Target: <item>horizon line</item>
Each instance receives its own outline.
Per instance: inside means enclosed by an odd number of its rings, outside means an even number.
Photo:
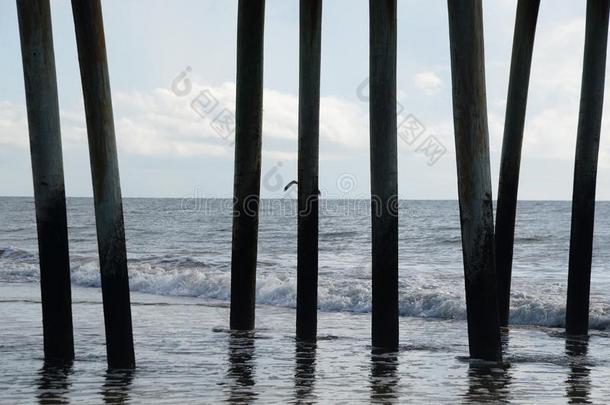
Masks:
[[[213,199],[224,200],[234,198],[231,196],[215,196],[205,197],[197,196],[175,197],[161,197],[157,196],[153,197],[129,196],[130,197],[123,196],[122,200],[133,199],[173,199],[177,200],[182,199]],[[457,198],[452,199],[446,198],[399,198],[399,201],[449,201],[458,202]],[[517,202],[571,202],[571,199],[518,199]],[[34,199],[34,195],[0,195],[0,198],[25,198]],[[370,198],[361,198],[331,197],[329,198],[321,198],[319,199],[334,200],[367,200]],[[269,197],[261,197],[260,200],[292,200],[297,201],[297,198]],[[66,199],[93,199],[93,196],[66,196]],[[596,199],[595,202],[610,202],[610,200]],[[495,198],[491,201],[497,202],[497,198]]]

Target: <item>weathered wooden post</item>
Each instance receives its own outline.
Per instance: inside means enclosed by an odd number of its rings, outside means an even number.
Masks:
[[[318,183],[319,161],[319,117],[320,93],[321,37],[322,0],[300,0],[300,41],[299,114],[298,159],[298,221],[296,334],[298,339],[315,342],[317,330],[317,294],[318,272]]]
[[[569,264],[568,288],[566,314],[566,332],[570,335],[584,335],[588,334],[589,302],[595,200],[596,180],[603,103],[606,61],[609,12],[610,2],[606,0],[588,0],[586,14],[586,30],[579,118],[578,123],[574,176]]]
[[[480,0],[468,0],[456,1],[448,0],[449,27],[452,76],[453,108],[460,212],[465,281],[470,357],[498,362],[501,358],[501,338],[498,315],[496,277],[495,273],[493,231],[493,210],[492,203],[485,79],[482,5]]]
[[[371,181],[372,243],[372,345],[374,349],[393,351],[398,348],[398,205],[397,152],[396,70],[397,28],[396,14],[397,8],[396,0],[369,0],[370,26],[370,159]]]
[[[101,277],[108,363],[110,368],[135,368],[135,360],[133,344],[129,286],[125,239],[122,202],[108,68],[101,5],[99,0],[82,1],[73,0],[72,4],[85,108],[92,177]]]
[[[64,180],[56,74],[54,54],[49,0],[31,1],[17,0],[17,6],[23,66],[33,175],[39,252],[45,362],[70,362],[74,357],[69,255]]]
[[[230,328],[236,330],[249,330],[254,328],[255,316],[256,273],[261,165],[263,88],[264,4],[265,0],[239,0],[238,9],[236,103],[235,156],[234,183],[234,210],[232,244]]]
[[[504,129],[497,204],[495,239],[496,266],[498,290],[499,317],[501,326],[508,326],[512,265],[515,221],[521,155],[529,81],[536,26],[540,0],[518,0],[512,50],[510,74]]]

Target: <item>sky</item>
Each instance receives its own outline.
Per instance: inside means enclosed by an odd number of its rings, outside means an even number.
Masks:
[[[103,0],[103,10],[123,196],[128,197],[228,197],[232,195],[234,145],[231,123],[235,98],[237,0]],[[451,102],[451,85],[447,6],[444,0],[398,0],[398,29],[399,197],[406,199],[457,199],[457,185]],[[585,23],[585,1],[558,0],[541,4],[534,50],[522,160],[519,198],[525,200],[571,200]],[[320,152],[320,191],[328,198],[365,198],[369,197],[369,134],[367,94],[368,58],[368,0],[325,0],[323,7]],[[298,23],[298,0],[266,0],[265,29],[263,155],[261,192],[263,197],[288,197],[282,186],[297,177]],[[0,195],[29,196],[33,193],[22,70],[15,1],[1,1],[0,10]],[[51,0],[63,147],[66,192],[68,196],[92,196],[92,191],[86,138],[85,118],[70,1]],[[516,5],[516,0],[484,1],[485,54],[493,194],[496,195]],[[606,102],[602,128],[597,189],[598,200],[610,200],[610,116]]]

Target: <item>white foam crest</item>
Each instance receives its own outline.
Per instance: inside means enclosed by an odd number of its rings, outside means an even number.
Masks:
[[[130,286],[132,291],[161,295],[198,297],[204,299],[229,301],[231,280],[228,269],[219,271],[209,267],[201,268],[168,267],[153,265],[144,260],[129,262]],[[400,316],[466,320],[466,307],[461,284],[453,280],[441,281],[436,280],[432,282],[426,277],[414,277],[401,281],[400,302]],[[565,314],[565,287],[559,286],[525,292],[513,292],[511,304],[510,323],[520,325],[534,325],[554,327],[563,327]],[[366,313],[371,312],[371,287],[369,278],[340,278],[321,276],[318,294],[320,310],[328,312],[343,311],[347,312]],[[289,273],[272,272],[259,272],[257,279],[257,303],[285,307],[294,307],[296,302],[296,278]],[[6,248],[0,256],[0,280],[8,282],[39,282],[39,272],[36,258],[24,251]],[[85,287],[100,287],[99,265],[96,258],[86,257],[73,257],[71,275],[73,284]],[[591,329],[610,330],[610,303],[591,302],[590,325]]]

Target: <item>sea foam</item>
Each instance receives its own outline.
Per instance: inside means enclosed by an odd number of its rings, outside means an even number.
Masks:
[[[129,262],[130,287],[132,291],[158,295],[196,297],[206,300],[228,301],[230,297],[230,272],[228,264],[217,270],[196,258],[160,256],[148,259],[140,258]],[[399,302],[400,315],[413,317],[462,320],[467,318],[462,283],[443,282],[410,276],[401,280]],[[558,327],[564,326],[565,308],[565,286],[558,285],[538,292],[533,290],[525,294],[515,286],[511,302],[510,324]],[[371,311],[371,296],[370,279],[362,277],[336,279],[329,275],[321,275],[319,289],[319,310],[330,312],[342,311],[346,312],[367,313]],[[267,272],[257,276],[257,304],[294,308],[296,300],[296,275],[289,275],[285,272]],[[38,260],[35,254],[12,247],[0,248],[0,282],[39,282]],[[71,276],[73,284],[78,286],[100,288],[99,266],[96,258],[84,256],[73,255],[71,265]],[[606,330],[610,328],[610,304],[592,302],[591,308],[590,325],[593,329]]]

